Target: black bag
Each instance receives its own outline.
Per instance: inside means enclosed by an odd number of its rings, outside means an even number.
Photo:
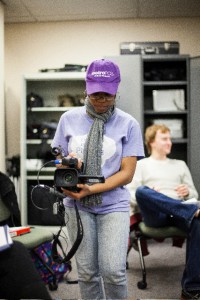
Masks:
[[[41,125],[39,124],[33,123],[35,124],[31,124],[27,126],[27,139],[39,139],[40,137]]]
[[[41,124],[40,131],[40,139],[52,139],[54,137],[55,133],[58,123],[55,121],[52,121],[48,122],[44,122]]]
[[[43,98],[37,94],[36,94],[32,92],[31,93],[27,95],[27,106],[28,108],[39,107],[43,107]]]
[[[58,123],[55,121],[52,121],[48,122],[43,122],[40,124],[36,124],[36,123],[28,125],[27,128],[27,138],[30,139],[51,139],[54,137],[55,133]]]

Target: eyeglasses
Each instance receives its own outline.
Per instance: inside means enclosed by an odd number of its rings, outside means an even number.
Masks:
[[[106,95],[96,94],[92,94],[87,96],[92,100],[97,101],[105,101],[103,100],[108,101],[113,101],[115,99],[115,95],[108,94]]]

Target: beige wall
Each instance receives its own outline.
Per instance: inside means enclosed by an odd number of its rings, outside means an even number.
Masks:
[[[5,172],[5,160],[4,156],[5,150],[5,115],[4,113],[5,109],[4,104],[5,106],[4,95],[4,8],[2,3],[0,1],[0,151],[1,155],[0,160],[0,170],[1,172]]]
[[[102,57],[119,55],[119,43],[126,41],[180,41],[180,54],[188,54],[192,56],[196,56],[200,55],[200,18],[183,18],[175,19],[146,19],[126,20],[61,22],[47,23],[35,23],[7,24],[5,27],[5,80],[6,102],[6,123],[7,145],[7,153],[9,157],[20,153],[20,106],[22,94],[22,74],[35,72],[43,68],[58,68],[62,67],[67,63],[73,63],[88,64],[91,60]]]

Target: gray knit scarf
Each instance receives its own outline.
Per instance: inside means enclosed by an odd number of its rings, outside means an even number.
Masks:
[[[104,125],[109,119],[112,115],[114,111],[114,104],[110,109],[104,113],[100,114],[96,113],[93,107],[89,101],[87,96],[85,100],[86,111],[90,117],[94,119],[94,121],[88,134],[84,147],[84,156],[83,154],[84,169],[83,173],[87,175],[95,176],[97,175],[101,175],[101,161],[103,142],[104,129]],[[81,199],[81,203],[85,206],[96,206],[102,204],[102,195],[100,193],[96,194],[90,195]]]

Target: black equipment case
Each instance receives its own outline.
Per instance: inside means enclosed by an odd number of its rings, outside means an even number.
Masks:
[[[144,55],[151,54],[179,54],[179,42],[173,41],[163,41],[159,42],[124,42],[120,44],[120,54],[140,54]]]

